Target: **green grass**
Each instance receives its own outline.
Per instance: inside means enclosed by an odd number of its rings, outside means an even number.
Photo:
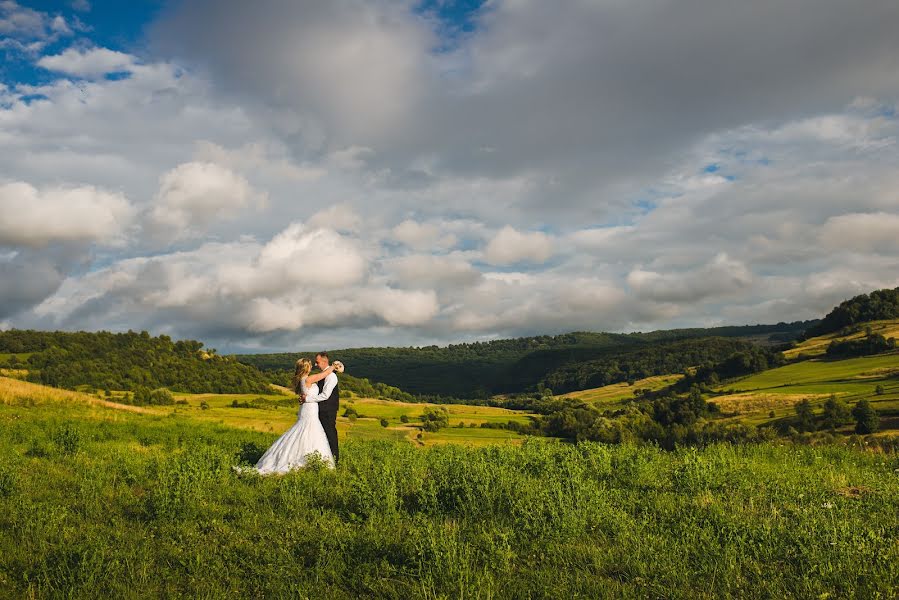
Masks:
[[[866,336],[867,327],[871,327],[872,333],[880,334],[887,338],[892,337],[899,337],[899,320],[881,320],[860,324],[860,331],[850,335],[841,335],[837,332],[811,338],[800,343],[795,347],[783,352],[787,358],[794,359],[802,355],[806,357],[822,356],[826,354],[827,347],[832,341],[857,340]]]
[[[57,400],[33,405],[11,399],[0,410],[0,597],[137,598],[161,597],[460,598],[754,598],[895,597],[899,588],[899,519],[899,458],[840,447],[801,447],[772,444],[737,447],[722,445],[667,453],[650,447],[563,444],[544,440],[513,446],[470,447],[448,444],[419,448],[405,442],[348,440],[337,472],[314,468],[281,477],[237,476],[230,468],[246,443],[265,448],[277,435],[197,421],[184,414],[137,414],[100,405]]]
[[[14,355],[18,360],[19,364],[24,364],[33,353],[0,353],[0,365],[6,365]]]
[[[602,409],[613,408],[627,400],[634,398],[634,389],[649,389],[654,391],[672,385],[682,378],[682,375],[664,375],[651,377],[636,381],[633,385],[629,385],[625,382],[565,394],[558,396],[562,398],[573,399],[591,403]]]

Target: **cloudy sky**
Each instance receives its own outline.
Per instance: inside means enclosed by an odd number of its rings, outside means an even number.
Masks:
[[[563,0],[424,0],[293,0],[0,1],[0,328],[141,330],[200,339],[228,352],[441,343],[577,330],[627,331],[816,319],[845,297],[899,284],[899,4],[894,0]]]

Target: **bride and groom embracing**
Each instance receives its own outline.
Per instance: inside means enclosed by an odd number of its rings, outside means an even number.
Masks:
[[[295,373],[292,381],[294,389],[300,397],[300,407],[297,422],[287,431],[266,451],[255,465],[255,469],[261,474],[283,473],[306,465],[309,456],[317,453],[326,464],[333,468],[339,459],[338,440],[336,422],[339,405],[339,389],[337,373],[343,373],[343,365],[337,360],[330,366],[327,352],[321,352],[315,356],[315,363],[320,371],[312,376],[312,362],[307,358],[301,358],[296,362]]]

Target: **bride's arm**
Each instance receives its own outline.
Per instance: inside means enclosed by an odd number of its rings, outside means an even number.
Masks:
[[[315,383],[325,378],[334,371],[333,365],[318,373],[314,375],[307,375],[306,380],[307,385]]]

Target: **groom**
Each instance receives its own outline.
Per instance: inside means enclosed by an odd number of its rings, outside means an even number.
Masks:
[[[326,398],[319,402],[319,419],[323,427],[336,464],[339,459],[339,452],[336,422],[339,406],[339,394],[338,379],[336,373],[332,372],[324,379],[318,382],[319,394],[324,394]],[[317,354],[315,358],[315,364],[322,371],[328,368],[330,363],[328,353],[323,351]]]

